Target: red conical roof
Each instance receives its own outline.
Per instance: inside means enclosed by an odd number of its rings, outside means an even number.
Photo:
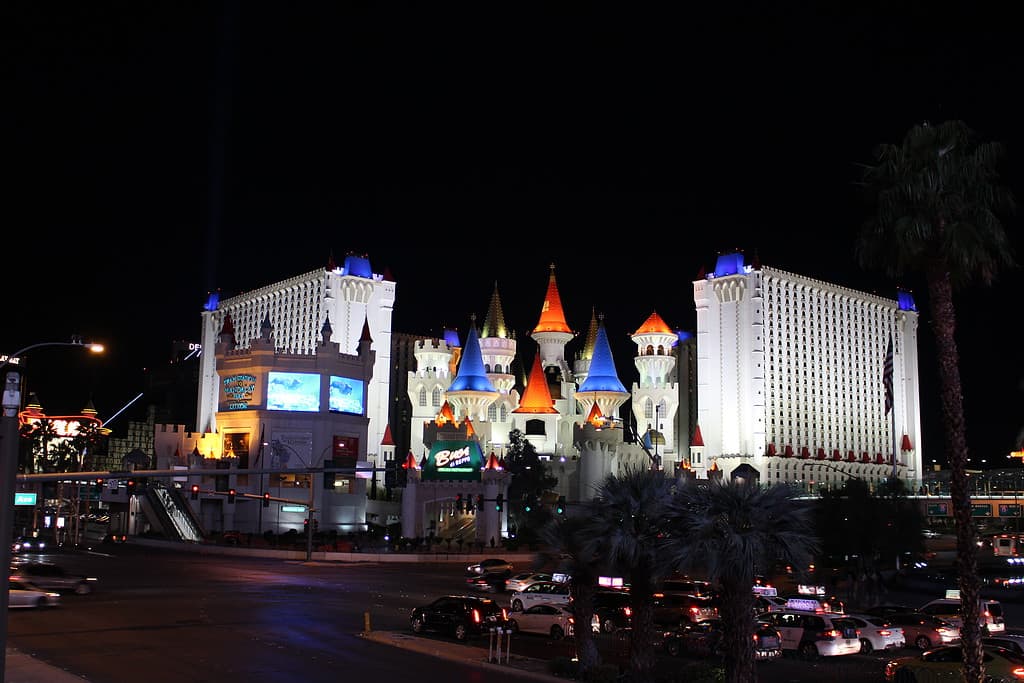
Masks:
[[[691,441],[691,447],[702,447],[706,444],[704,444],[701,432],[699,425],[696,425],[693,437]]]
[[[382,440],[381,445],[386,446],[395,446],[390,428],[390,424],[387,424],[384,435]]]

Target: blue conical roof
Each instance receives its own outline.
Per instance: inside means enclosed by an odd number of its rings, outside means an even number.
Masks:
[[[486,374],[479,345],[478,334],[474,324],[470,329],[462,353],[457,375],[450,386],[447,392],[472,391],[477,391],[498,393]]]
[[[579,388],[578,393],[599,391],[628,393],[626,389],[617,376],[605,328],[602,321],[598,328],[594,344],[593,353],[587,376]]]

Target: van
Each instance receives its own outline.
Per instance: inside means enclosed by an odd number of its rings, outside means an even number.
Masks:
[[[959,627],[963,625],[961,610],[962,605],[958,590],[951,590],[947,592],[947,597],[933,600],[922,606],[919,611],[941,618]],[[1005,632],[1005,623],[1004,614],[1000,601],[981,597],[979,607],[979,623],[983,635],[999,634]]]

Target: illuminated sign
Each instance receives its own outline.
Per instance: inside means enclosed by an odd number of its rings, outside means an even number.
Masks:
[[[465,441],[437,441],[432,445],[420,477],[425,480],[439,480],[478,481],[485,462],[479,442],[472,440]]]
[[[1021,504],[1004,504],[1000,503],[998,509],[1000,517],[1021,517]]]
[[[227,410],[244,410],[248,407],[252,399],[256,384],[256,376],[249,374],[240,374],[227,377],[222,380],[222,384],[224,399],[227,405]]]
[[[33,492],[15,492],[14,497],[14,504],[17,506],[33,506],[36,504],[37,494]]]
[[[266,410],[277,410],[295,412],[320,412],[320,375],[313,373],[283,372],[270,371],[268,375],[267,398]]]
[[[992,508],[991,504],[972,504],[972,517],[992,517]]]
[[[944,502],[941,503],[933,503],[927,505],[927,516],[949,516],[949,504]]]
[[[280,509],[283,512],[305,512],[307,507],[299,505],[282,505]]]
[[[329,384],[329,411],[347,413],[357,415],[363,415],[365,411],[364,404],[364,382],[361,380],[332,375]]]

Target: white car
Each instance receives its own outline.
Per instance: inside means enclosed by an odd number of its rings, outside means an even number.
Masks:
[[[513,633],[536,633],[549,636],[554,640],[560,640],[574,635],[575,620],[570,604],[564,603],[544,603],[535,605],[509,616],[509,626]]]
[[[861,644],[861,652],[866,654],[875,651],[902,648],[906,646],[906,639],[902,628],[888,623],[883,617],[857,614],[846,615],[857,627]]]
[[[11,577],[9,581],[9,608],[31,608],[54,607],[60,605],[60,594],[46,591],[27,581]]]
[[[795,611],[785,610],[762,615],[762,619],[770,622],[780,633],[783,639],[782,649],[794,652],[805,659],[858,654],[861,650],[861,644],[856,627],[853,622],[847,619],[846,614],[808,611]]]
[[[506,589],[511,592],[520,591],[529,585],[538,581],[553,581],[552,575],[547,573],[531,572],[523,572],[514,575],[507,580],[506,585]]]
[[[995,635],[1005,632],[1006,628],[1002,607],[1000,601],[992,599],[980,598],[979,603],[979,625],[982,630],[982,635]],[[963,624],[963,619],[961,613],[961,602],[959,598],[947,597],[933,600],[920,607],[918,611],[946,620],[960,629]]]
[[[527,586],[520,591],[516,591],[511,594],[510,603],[512,612],[523,611],[537,604],[563,603],[570,601],[569,584],[550,581],[538,581]]]

